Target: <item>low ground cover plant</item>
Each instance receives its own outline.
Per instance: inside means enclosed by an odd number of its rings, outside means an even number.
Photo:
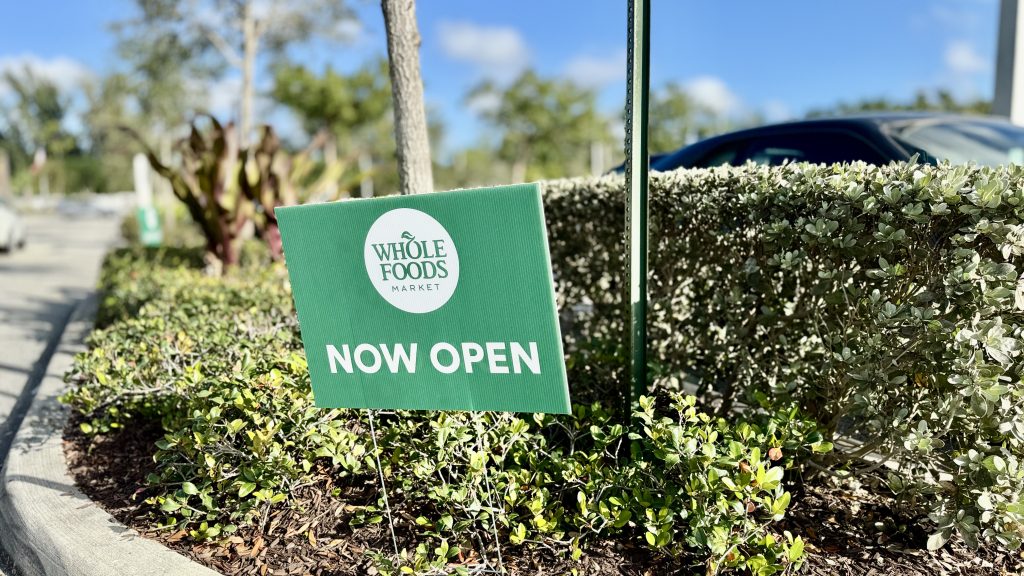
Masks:
[[[678,395],[644,399],[636,416],[641,424],[632,434],[602,405],[577,405],[571,417],[454,413],[385,413],[379,425],[385,473],[407,508],[421,511],[416,520],[422,535],[403,562],[420,570],[446,565],[458,551],[489,549],[493,521],[507,546],[554,541],[572,554],[598,538],[623,538],[712,568],[745,566],[765,575],[803,560],[803,541],[772,530],[771,525],[782,518],[792,497],[782,484],[786,468],[828,446],[814,426],[794,409],[733,424],[698,410],[694,398]],[[356,411],[315,409],[285,276],[280,268],[210,277],[202,273],[199,253],[133,249],[111,253],[100,281],[107,291],[100,316],[105,327],[91,335],[89,352],[79,357],[70,377],[75,386],[64,398],[84,416],[79,425],[86,434],[102,433],[159,419],[164,431],[155,453],[157,471],[149,477],[155,522],[199,540],[224,538],[287,500],[295,487],[326,471],[338,480],[371,481],[376,466],[365,422]],[[373,503],[356,514],[356,524],[382,522],[381,506]]]
[[[394,502],[417,526],[401,560],[380,557],[380,569],[428,571],[489,548],[495,530],[505,547],[551,546],[574,559],[597,542],[615,540],[646,548],[713,573],[727,568],[761,575],[796,569],[804,558],[804,542],[777,527],[802,482],[814,482],[814,473],[858,476],[896,494],[906,516],[924,521],[933,549],[954,538],[1016,550],[1024,534],[1020,326],[1024,294],[1018,270],[1024,250],[1024,170],[965,167],[856,164],[849,166],[744,167],[670,173],[652,177],[652,396],[642,399],[629,426],[616,412],[626,359],[622,180],[616,177],[545,182],[545,207],[574,408],[572,417],[450,413],[390,413],[379,416],[380,456]],[[164,430],[147,494],[155,522],[197,540],[215,541],[264,518],[273,506],[288,506],[293,492],[324,473],[340,482],[373,483],[377,468],[364,417],[355,411],[314,409],[286,276],[280,267],[235,270],[218,279],[203,276],[201,254],[135,249],[112,253],[103,271],[100,327],[70,374],[69,401],[87,434],[104,433],[140,420],[160,421]],[[380,502],[359,507],[351,522],[368,525],[383,521]],[[684,381],[697,385],[697,397],[682,393]]]

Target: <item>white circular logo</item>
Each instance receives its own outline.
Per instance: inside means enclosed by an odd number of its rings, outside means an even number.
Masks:
[[[440,308],[451,298],[457,286],[459,275],[459,257],[452,238],[441,224],[428,214],[414,209],[400,208],[383,213],[368,230],[364,246],[364,261],[369,278],[380,295],[398,309],[412,313],[427,313]]]

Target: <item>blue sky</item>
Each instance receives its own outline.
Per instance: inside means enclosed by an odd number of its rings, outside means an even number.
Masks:
[[[675,81],[687,87],[693,96],[731,115],[760,112],[773,121],[801,115],[806,109],[867,97],[910,98],[916,90],[946,88],[963,97],[991,97],[999,0],[863,0],[851,1],[787,0],[766,1],[652,0],[652,87]],[[620,0],[422,0],[417,4],[422,43],[421,62],[429,107],[446,122],[449,150],[488,136],[464,95],[483,78],[504,82],[529,66],[544,75],[570,77],[599,91],[601,107],[613,115],[624,105],[626,1]],[[132,0],[6,0],[0,14],[0,70],[29,64],[71,89],[80,80],[120,67],[108,24],[133,14]],[[294,50],[292,56],[318,69],[327,63],[346,71],[386,51],[379,3],[356,1],[362,29],[352,44],[316,43]],[[213,107],[226,115],[231,112],[231,90],[214,90]],[[290,124],[289,117],[262,104],[274,123]],[[221,82],[228,89],[240,83],[230,75]]]

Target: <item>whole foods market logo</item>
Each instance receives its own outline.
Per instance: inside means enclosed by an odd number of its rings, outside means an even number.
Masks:
[[[447,231],[436,219],[416,209],[400,208],[382,214],[369,229],[364,246],[364,261],[369,278],[380,295],[396,308],[412,313],[427,313],[440,308],[451,298],[458,284],[459,272],[459,257],[454,243]]]

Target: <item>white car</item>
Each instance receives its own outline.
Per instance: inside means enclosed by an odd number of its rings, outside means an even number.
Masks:
[[[23,247],[25,243],[25,230],[20,216],[9,203],[0,197],[0,251],[10,252],[17,248]]]

